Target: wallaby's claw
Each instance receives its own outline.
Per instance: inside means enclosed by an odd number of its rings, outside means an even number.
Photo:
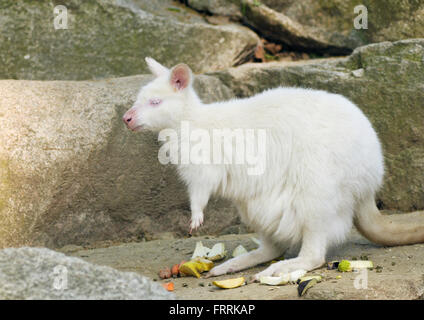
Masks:
[[[189,233],[191,234],[193,230],[197,230],[203,223],[203,215],[196,215],[190,219],[190,229]]]

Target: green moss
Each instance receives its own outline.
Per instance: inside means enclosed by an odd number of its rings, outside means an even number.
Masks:
[[[167,10],[173,12],[179,12],[182,11],[178,8],[168,7]]]
[[[265,58],[268,60],[278,60],[278,57],[275,56],[271,54],[265,53]]]

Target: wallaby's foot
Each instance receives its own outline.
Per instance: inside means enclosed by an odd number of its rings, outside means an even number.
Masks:
[[[278,276],[282,273],[288,273],[299,270],[303,270],[310,271],[320,267],[325,263],[324,259],[309,259],[305,257],[298,257],[295,258],[277,262],[272,264],[266,269],[264,271],[260,272],[253,276],[253,281],[259,281],[261,276]]]
[[[326,249],[325,234],[321,233],[313,233],[309,232],[309,233],[304,234],[300,251],[298,257],[281,261],[271,264],[268,268],[254,276],[255,281],[259,281],[260,277],[265,276],[278,276],[283,273],[284,274],[299,270],[311,271],[320,267],[325,263],[325,255]]]
[[[237,266],[237,261],[233,261],[236,259],[234,258],[233,258],[224,263],[221,264],[211,269],[205,276],[205,278],[209,278],[211,277],[223,275],[229,273],[235,272],[239,270],[240,270]]]
[[[196,214],[192,215],[190,222],[190,226],[189,233],[191,234],[193,230],[195,230],[199,228],[203,223],[203,213],[199,213],[201,214]]]

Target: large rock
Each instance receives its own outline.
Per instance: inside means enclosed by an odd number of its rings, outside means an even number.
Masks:
[[[394,0],[331,0],[325,1],[305,0],[187,0],[188,5],[197,10],[209,12],[218,15],[227,15],[235,19],[240,19],[271,40],[284,43],[293,47],[324,52],[342,53],[360,46],[370,43],[424,37],[424,2],[413,0],[398,1]],[[354,8],[359,5],[363,5],[367,8],[368,18],[368,29],[355,29],[353,20],[358,17],[363,10],[355,13]],[[224,10],[227,5],[228,10]]]
[[[135,299],[152,300],[175,299],[174,295],[168,292],[160,285],[145,277],[132,272],[122,272],[106,266],[95,265],[74,257],[68,257],[63,254],[44,248],[24,248],[9,248],[0,250],[0,300],[16,300],[41,300],[53,299],[68,300],[100,300]]]
[[[270,88],[280,86],[300,86],[326,90],[347,96],[359,106],[371,120],[383,144],[386,168],[385,181],[384,186],[379,196],[379,205],[383,208],[410,211],[424,208],[424,38],[394,42],[386,42],[370,45],[356,49],[350,57],[345,58],[310,61],[306,63],[292,63],[249,64],[215,74],[240,97],[250,96]]]
[[[59,81],[51,82],[4,80],[0,81],[0,246],[40,245],[54,247],[71,243],[85,244],[103,240],[150,239],[162,232],[172,232],[176,235],[186,235],[188,231],[190,212],[185,188],[177,179],[173,166],[164,166],[159,163],[157,135],[148,132],[135,134],[126,129],[121,119],[123,114],[133,103],[140,86],[151,80],[151,76],[137,76],[104,81],[71,82]],[[212,201],[204,232],[216,233],[236,223],[237,217],[233,210],[220,201]],[[222,100],[232,98],[232,92],[216,78],[200,76],[196,79],[195,86],[204,101]]]
[[[424,2],[415,0],[329,0],[323,1],[307,0],[293,1],[263,0],[262,2],[279,12],[283,13],[298,22],[304,26],[313,28],[323,36],[327,38],[351,48],[370,43],[386,41],[394,41],[403,39],[424,37]],[[362,11],[355,13],[354,8],[359,5],[366,6],[368,14],[368,29],[356,29],[354,26],[354,20]]]
[[[345,38],[342,42],[339,36],[334,36],[335,33],[323,32],[307,25],[303,25],[286,15],[270,8],[263,4],[259,4],[257,0],[243,0],[241,4],[242,5],[243,21],[252,27],[265,37],[273,41],[286,44],[295,49],[305,50],[309,50],[339,54],[348,53],[350,48],[358,46],[358,40]]]
[[[98,1],[72,0],[66,2],[68,29],[55,29],[54,21],[58,27],[63,26],[64,20],[57,19],[59,13],[54,11],[57,1],[50,0],[26,1],[3,0],[0,5],[0,79],[58,80],[72,80],[95,79],[140,74],[148,72],[143,57],[150,56],[167,65],[172,65],[182,62],[189,63],[195,72],[202,72],[223,69],[242,63],[252,54],[258,42],[257,35],[245,27],[237,25],[214,26],[207,24],[201,16],[188,12],[184,6],[178,8],[171,0],[163,0],[156,2],[145,0],[110,0]]]

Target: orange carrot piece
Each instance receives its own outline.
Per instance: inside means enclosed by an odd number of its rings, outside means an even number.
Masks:
[[[174,283],[170,282],[171,283],[162,283],[162,286],[168,291],[174,291]]]

